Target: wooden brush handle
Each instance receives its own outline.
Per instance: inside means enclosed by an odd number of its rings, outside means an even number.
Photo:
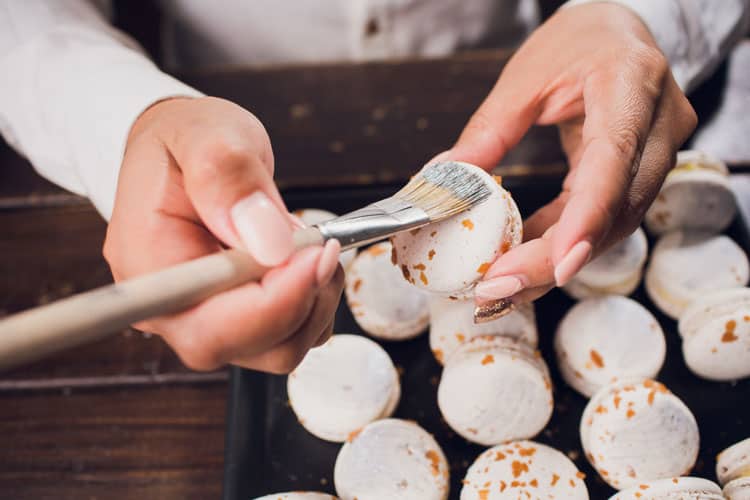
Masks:
[[[134,323],[150,318],[181,311],[200,302],[213,295],[252,281],[257,281],[269,270],[255,261],[249,253],[232,249],[189,261],[152,273],[100,288],[10,316],[0,321],[0,370],[6,370],[44,357],[60,350],[96,340],[121,331]],[[312,228],[295,231],[295,246],[299,248],[322,243],[320,233]]]

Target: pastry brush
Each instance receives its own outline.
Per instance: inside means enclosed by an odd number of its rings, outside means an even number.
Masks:
[[[120,331],[132,324],[150,318],[182,311],[214,295],[248,282],[260,280],[269,269],[256,262],[251,255],[241,249],[230,249],[66,298],[49,304],[0,319],[0,371],[42,358],[57,351],[95,340]],[[335,219],[295,231],[294,238],[296,250],[315,245],[321,245],[330,239],[338,239],[343,249],[359,247],[388,237],[398,232],[418,228],[465,211],[487,199],[491,193],[482,179],[463,164],[455,162],[440,162],[426,166],[400,190],[392,196]]]

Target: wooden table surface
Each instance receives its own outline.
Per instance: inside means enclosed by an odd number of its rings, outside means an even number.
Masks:
[[[0,375],[0,493],[0,499],[204,499],[221,497],[227,370],[200,374],[189,371],[159,338],[128,329],[107,340],[61,354],[31,366]],[[287,198],[298,204],[330,205],[331,198],[363,186],[401,183],[431,156],[451,145],[468,117],[490,89],[509,54],[495,51],[466,53],[449,58],[423,61],[409,60],[370,64],[275,68],[251,71],[238,69],[182,76],[204,92],[232,99],[256,113],[267,126],[274,145],[278,182]],[[0,144],[0,314],[11,313],[112,281],[101,251],[106,225],[86,200],[59,189],[35,175],[27,163]],[[531,169],[538,175],[559,175],[564,167],[555,129],[536,128],[504,161],[502,176],[526,175]]]

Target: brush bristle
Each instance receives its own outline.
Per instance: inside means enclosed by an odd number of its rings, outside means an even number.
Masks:
[[[467,210],[486,200],[492,194],[482,178],[462,164],[455,162],[441,162],[427,166],[404,187],[395,196],[409,202],[426,212],[432,221],[441,220]]]

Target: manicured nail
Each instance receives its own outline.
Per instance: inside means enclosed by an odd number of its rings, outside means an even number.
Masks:
[[[521,291],[524,287],[522,280],[518,277],[514,276],[502,276],[484,281],[480,281],[475,288],[475,297],[479,303],[493,301],[509,297]]]
[[[566,284],[575,274],[581,270],[591,257],[592,253],[592,244],[585,240],[579,242],[573,246],[557,265],[554,270],[554,275],[557,287],[562,286]]]
[[[316,273],[317,284],[321,287],[327,285],[331,280],[338,266],[339,262],[340,244],[337,240],[333,239],[327,241],[321,254]]]
[[[506,298],[483,303],[475,307],[473,314],[473,319],[475,324],[486,323],[500,318],[508,314],[514,310],[515,306],[511,300],[507,298]]]
[[[287,215],[281,212],[273,203],[267,195],[260,191],[256,192],[237,202],[230,211],[231,218],[235,228],[246,250],[262,265],[272,267],[281,264],[290,257],[294,250],[291,227]]]

